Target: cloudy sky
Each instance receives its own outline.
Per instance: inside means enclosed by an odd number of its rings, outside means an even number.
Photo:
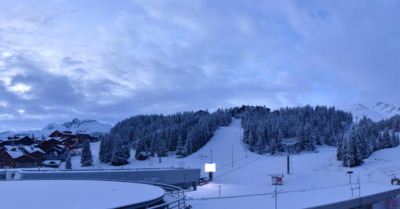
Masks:
[[[205,109],[214,110],[219,107],[230,107],[244,104],[259,105],[275,108],[311,104],[343,106],[359,103],[369,106],[379,101],[395,104],[400,101],[397,91],[400,87],[400,1],[317,1],[287,1],[197,0],[184,1],[180,0],[92,0],[58,0],[18,1],[0,0],[0,131],[30,129],[39,129],[51,122],[62,123],[77,118],[89,118],[112,124],[133,115],[160,113],[166,114],[182,111]]]

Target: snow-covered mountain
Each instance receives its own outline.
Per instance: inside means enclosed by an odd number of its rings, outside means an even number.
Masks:
[[[50,135],[50,134],[56,130],[61,131],[59,132],[66,131],[70,131],[73,133],[80,131],[93,135],[100,135],[106,133],[108,133],[112,127],[111,125],[103,123],[97,122],[99,121],[87,119],[81,120],[75,118],[70,122],[66,122],[63,124],[51,123],[46,126],[42,129],[40,130],[32,130],[17,132],[9,131],[1,133],[0,134],[0,139],[2,139],[19,134],[21,135],[24,134],[30,135],[33,134],[37,137],[39,137],[43,135],[46,136]]]
[[[345,108],[346,111],[350,111],[353,115],[354,121],[357,121],[356,116],[358,116],[358,120],[359,120],[364,116],[370,118],[374,121],[378,121],[380,120],[389,118],[397,114],[399,114],[400,116],[400,103],[393,105],[388,104],[381,102],[376,103],[378,104],[371,106],[373,107],[367,107],[361,104],[357,104],[353,105],[348,108]]]

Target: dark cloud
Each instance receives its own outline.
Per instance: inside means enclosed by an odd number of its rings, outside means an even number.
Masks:
[[[76,65],[84,64],[83,62],[79,60],[75,60],[70,57],[64,57],[60,62],[61,64],[59,65],[63,68]]]

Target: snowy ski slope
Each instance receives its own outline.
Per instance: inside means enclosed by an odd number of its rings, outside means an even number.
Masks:
[[[204,164],[211,161],[211,149],[213,154],[212,159],[217,165],[217,171],[214,175],[214,181],[204,186],[198,187],[198,191],[188,192],[188,203],[196,208],[274,208],[275,202],[271,194],[275,189],[268,174],[284,174],[283,185],[277,188],[283,192],[278,196],[278,208],[303,208],[345,200],[351,198],[351,186],[355,187],[358,185],[349,185],[349,178],[346,174],[348,170],[353,170],[352,183],[357,182],[357,177],[360,177],[361,189],[361,196],[399,188],[390,184],[390,179],[392,175],[400,176],[400,147],[375,151],[363,165],[355,168],[343,168],[335,158],[336,152],[335,147],[321,146],[317,148],[318,153],[303,153],[291,156],[291,174],[286,174],[286,156],[259,155],[251,152],[246,152],[241,142],[241,135],[240,120],[234,120],[229,127],[223,127],[216,131],[214,137],[203,147],[197,152],[183,159],[179,159],[174,156],[163,158],[160,164],[158,158],[152,158],[152,161],[138,161],[134,159],[134,153],[131,154],[130,164],[122,166],[126,168],[164,167],[178,166],[180,162],[184,162],[186,167],[201,168],[204,175]],[[94,157],[94,167],[109,168],[116,168],[116,167],[99,163],[97,154],[99,143],[91,143]],[[73,167],[80,168],[79,157],[72,157]],[[222,198],[218,198],[219,194],[219,189],[218,185],[222,185],[221,190]],[[232,165],[232,143],[233,147],[233,168]]]

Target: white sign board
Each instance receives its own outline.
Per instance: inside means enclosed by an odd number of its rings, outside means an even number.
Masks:
[[[205,172],[216,172],[216,164],[214,163],[206,163],[205,166]]]

